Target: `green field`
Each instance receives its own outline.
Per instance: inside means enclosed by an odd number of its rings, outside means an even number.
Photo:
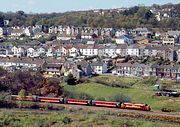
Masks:
[[[0,110],[0,126],[3,127],[178,127],[178,124],[167,123],[159,122],[153,122],[142,120],[128,118],[116,117],[110,117],[99,114],[86,114],[80,113],[68,112],[65,110],[58,112],[38,111],[9,110]]]
[[[75,86],[65,85],[64,83],[64,89],[72,93],[85,93],[92,96],[93,98],[98,100],[98,98],[104,98],[107,100],[111,97],[120,94],[118,95],[123,95],[128,97],[129,99],[130,97],[131,102],[138,103],[146,103],[150,105],[153,110],[161,110],[162,108],[166,108],[170,109],[174,111],[180,112],[180,98],[166,97],[160,97],[154,96],[153,97],[154,93],[153,89],[148,80],[147,81],[143,79],[136,79],[124,78],[120,78],[116,77],[117,79],[117,80],[121,80],[127,84],[130,83],[136,83],[130,88],[117,88],[100,84],[96,83],[91,83],[93,82],[79,84]],[[107,76],[107,80],[111,79],[112,78],[112,80],[116,80],[114,78]],[[101,75],[100,80],[102,77]]]

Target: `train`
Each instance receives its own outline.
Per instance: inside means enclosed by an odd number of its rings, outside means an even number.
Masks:
[[[25,101],[42,102],[47,102],[52,103],[65,104],[82,105],[88,106],[105,107],[113,108],[126,109],[140,110],[145,111],[150,111],[151,109],[149,105],[145,104],[138,104],[123,102],[112,102],[104,101],[88,100],[81,100],[73,99],[61,98],[49,97],[33,96],[26,96],[22,97],[18,95],[11,95],[11,99],[17,101]]]

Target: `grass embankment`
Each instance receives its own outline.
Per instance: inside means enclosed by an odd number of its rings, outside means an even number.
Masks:
[[[107,100],[111,97],[119,94],[121,95],[128,96],[126,97],[130,98],[131,102],[138,103],[146,103],[150,105],[153,110],[161,110],[162,108],[166,108],[170,109],[174,111],[180,112],[180,98],[166,97],[160,97],[154,96],[153,97],[154,93],[152,86],[154,86],[151,84],[155,82],[152,78],[144,79],[131,78],[127,78],[108,76],[100,76],[98,77],[94,77],[97,78],[100,80],[106,81],[108,82],[115,81],[115,80],[120,83],[120,82],[125,85],[134,84],[129,88],[118,88],[100,84],[98,83],[91,82],[87,83],[83,83],[75,86],[64,85],[65,92],[66,91],[68,91],[72,93],[85,93],[91,96],[95,99],[98,100],[99,98],[103,98],[106,100]]]
[[[63,111],[59,112],[51,112],[31,111],[26,111],[6,110],[1,110],[0,113],[0,126],[5,127],[3,126],[10,127],[111,127],[109,126],[118,127],[124,127],[122,126],[129,127],[174,127],[178,127],[178,124],[173,124],[158,122],[151,122],[142,120],[132,119],[113,117],[109,117],[101,115],[101,113],[93,114],[71,113],[73,112],[70,113],[64,110],[64,113]]]

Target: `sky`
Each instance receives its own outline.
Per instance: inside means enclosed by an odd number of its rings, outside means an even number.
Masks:
[[[28,13],[32,12],[35,13],[44,13],[59,12],[74,11],[81,10],[100,9],[118,8],[123,7],[131,7],[137,5],[151,5],[154,3],[158,4],[175,3],[180,3],[180,0],[0,0],[0,6],[1,4],[0,11],[5,12],[11,11],[14,12],[20,10],[24,11]]]

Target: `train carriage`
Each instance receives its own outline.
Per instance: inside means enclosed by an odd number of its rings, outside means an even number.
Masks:
[[[77,104],[82,105],[91,105],[91,100],[83,100],[69,99],[65,99],[65,103],[70,104],[76,104],[79,105]]]
[[[48,97],[38,97],[38,100],[41,102],[45,102],[56,103],[60,103],[60,98],[56,98]]]
[[[22,97],[18,95],[11,95],[11,99],[13,100],[24,101],[33,101],[33,97],[31,96],[26,96]]]
[[[115,107],[120,107],[121,103],[122,102],[114,102],[100,101],[92,101],[92,105],[95,106],[109,107],[112,107],[117,108]]]

